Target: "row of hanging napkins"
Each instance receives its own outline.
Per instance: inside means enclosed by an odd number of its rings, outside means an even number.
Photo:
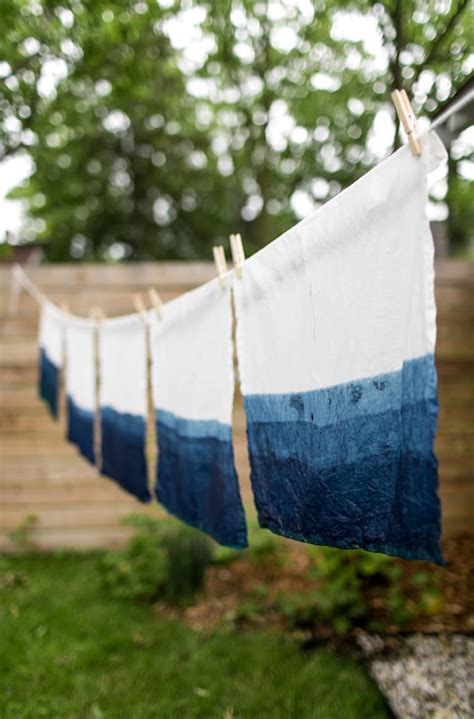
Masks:
[[[414,158],[405,146],[336,198],[246,262],[242,279],[235,282],[238,356],[245,406],[253,488],[260,524],[284,536],[308,542],[346,548],[355,547],[411,558],[439,560],[440,511],[437,490],[437,466],[433,451],[437,414],[436,381],[434,360],[435,324],[433,245],[424,206],[427,199],[426,173],[443,159],[446,151],[433,133],[424,139],[422,158]]]
[[[152,339],[153,385],[159,453],[155,491],[158,499],[168,510],[190,524],[203,530],[225,545],[241,549],[247,544],[246,523],[234,464],[231,422],[234,386],[231,294],[230,287],[223,289],[216,280],[167,304],[163,311],[163,319],[152,322],[152,313],[148,316]],[[113,479],[124,489],[142,501],[151,500],[148,484],[146,455],[147,371],[146,324],[141,316],[132,315],[96,323],[70,317],[62,324],[53,325],[59,338],[65,332],[67,357],[66,384],[67,406],[67,436],[90,462],[99,461],[101,473]],[[100,457],[95,456],[96,397],[97,381],[95,343],[98,339],[99,370]],[[48,307],[42,313],[50,316]]]
[[[165,305],[162,310],[163,320],[155,320],[152,327],[153,390],[158,442],[157,498],[169,511],[188,523],[208,533],[222,544],[240,549],[247,545],[246,524],[234,462],[231,425],[234,388],[231,296],[229,287],[223,289],[215,280]]]
[[[246,526],[233,458],[231,422],[233,394],[231,283],[236,296],[238,359],[245,405],[252,483],[260,524],[279,534],[308,542],[346,548],[357,547],[408,557],[439,561],[440,508],[437,493],[437,468],[433,450],[437,414],[436,381],[434,362],[435,318],[432,241],[425,213],[426,173],[438,165],[446,153],[434,134],[424,137],[422,158],[414,158],[404,147],[310,217],[245,262],[241,279],[229,279],[223,289],[216,280],[163,306],[161,319],[149,312],[153,390],[159,451],[155,495],[170,512],[229,546],[246,546]],[[146,336],[142,319],[136,315],[99,324],[74,322],[66,330],[67,361],[68,435],[89,459],[94,459],[95,368],[94,333],[99,331],[101,444],[102,471],[144,502],[150,498],[145,462],[146,374]],[[42,353],[58,368],[62,357],[51,348],[53,330],[42,330]],[[55,396],[54,380],[45,381],[44,395]]]

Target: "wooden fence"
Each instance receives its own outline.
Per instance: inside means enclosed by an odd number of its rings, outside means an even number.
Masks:
[[[64,425],[53,421],[36,395],[38,307],[28,295],[22,293],[18,314],[9,317],[10,268],[4,265],[0,270],[0,551],[13,548],[10,533],[24,524],[27,517],[35,517],[30,539],[40,548],[72,547],[77,548],[120,546],[129,532],[119,522],[129,513],[157,511],[152,508],[145,508],[116,487],[112,481],[99,476],[64,438]],[[440,418],[437,442],[445,535],[474,528],[474,264],[444,260],[437,263],[438,337],[437,362],[439,378]],[[215,273],[211,263],[140,263],[131,265],[107,266],[94,264],[46,266],[30,270],[30,276],[54,302],[67,302],[71,311],[87,316],[91,306],[101,306],[109,317],[133,311],[132,293],[156,286],[165,301],[208,280]],[[242,405],[238,396],[234,412],[234,434],[236,459],[244,502],[252,506]]]

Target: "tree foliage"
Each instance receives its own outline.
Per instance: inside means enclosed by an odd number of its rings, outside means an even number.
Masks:
[[[2,0],[4,34],[0,54],[0,72],[4,77],[4,90],[0,99],[0,157],[26,150],[34,161],[33,175],[12,195],[27,200],[29,221],[23,237],[45,240],[48,259],[173,258],[209,257],[212,246],[234,231],[242,232],[248,252],[260,248],[363,173],[378,159],[373,150],[374,121],[381,109],[389,110],[389,91],[397,87],[413,88],[415,105],[429,115],[466,80],[471,29],[466,0],[388,0],[384,3],[316,0],[38,0]],[[362,22],[377,26],[384,48],[375,58],[361,33],[340,33],[341,18],[345,18],[345,27]],[[458,162],[449,163],[455,177],[449,200],[452,218],[457,218],[456,237],[463,237],[462,227],[464,183],[457,180]]]

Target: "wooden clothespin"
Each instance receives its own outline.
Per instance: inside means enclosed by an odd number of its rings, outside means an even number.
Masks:
[[[156,312],[158,318],[162,320],[162,312],[161,307],[163,302],[157,290],[153,288],[149,288],[148,293],[151,302]]]
[[[230,238],[231,252],[237,278],[241,278],[242,274],[242,265],[245,260],[245,256],[243,248],[242,239],[240,233],[235,234],[231,234],[229,240]]]
[[[414,156],[421,156],[421,145],[418,136],[418,129],[416,116],[413,110],[407,94],[405,90],[396,90],[391,93],[392,100],[399,119],[407,136],[409,145]]]
[[[135,293],[133,296],[133,300],[136,312],[138,313],[144,321],[146,317],[146,307],[142,295],[139,293]]]
[[[220,246],[213,246],[213,254],[217,272],[222,289],[225,287],[225,277],[227,273],[227,267],[224,248],[221,244]]]

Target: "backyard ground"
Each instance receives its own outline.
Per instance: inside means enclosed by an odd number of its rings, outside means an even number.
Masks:
[[[311,717],[350,719],[389,716],[384,700],[363,667],[353,659],[324,649],[304,651],[296,641],[263,634],[217,631],[203,635],[195,632],[183,622],[158,616],[148,603],[115,598],[103,587],[103,554],[30,555],[0,559],[0,716],[4,719],[99,719],[127,717],[131,719],[213,717],[225,719]]]
[[[474,650],[470,637],[474,626],[473,537],[463,534],[442,543],[446,565],[441,568],[425,562],[409,562],[362,551],[343,551],[288,542],[250,522],[250,547],[241,553],[217,546],[201,533],[159,513],[152,517],[133,515],[126,521],[133,526],[129,544],[115,551],[41,553],[33,551],[29,537],[31,526],[26,522],[11,534],[19,554],[0,557],[0,718],[5,719],[77,719],[173,717],[303,719],[307,717],[349,719],[391,716],[385,700],[367,671],[375,678],[398,717],[438,717],[438,712],[450,710],[449,717],[469,717],[469,666]]]

